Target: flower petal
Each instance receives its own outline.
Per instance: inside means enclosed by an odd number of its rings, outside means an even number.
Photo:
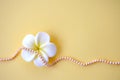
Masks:
[[[26,50],[22,50],[22,54],[21,55],[23,59],[27,62],[31,62],[34,58],[36,55],[35,53],[32,53]]]
[[[24,38],[22,43],[24,47],[29,48],[34,48],[35,44],[34,35],[30,34],[26,36],[24,37],[26,38]]]
[[[34,64],[39,67],[44,66],[45,66],[45,62],[44,64],[42,60],[39,56],[34,60]],[[43,57],[44,57],[44,56],[43,55]],[[48,61],[47,60],[47,62],[48,62]]]
[[[36,34],[35,41],[36,45],[39,46],[45,43],[47,43],[51,40],[50,39],[49,35],[45,32],[40,32]]]
[[[55,44],[51,43],[50,43],[46,44],[46,45],[42,47],[42,49],[49,57],[53,57],[56,53],[56,48]]]

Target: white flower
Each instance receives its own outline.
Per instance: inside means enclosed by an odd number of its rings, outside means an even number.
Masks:
[[[47,62],[49,61],[49,57],[51,57],[55,56],[56,52],[56,46],[52,43],[50,41],[50,37],[47,33],[43,32],[40,32],[35,35],[37,36],[35,36],[31,34],[27,34],[29,35],[25,36],[25,38],[24,38],[22,43],[24,47],[31,49],[32,49],[39,52]],[[26,50],[22,50],[22,54],[21,55],[24,60],[28,62],[29,62],[33,61],[36,66],[44,66],[45,64],[44,65],[38,55],[40,54],[35,55],[37,54],[32,54]]]

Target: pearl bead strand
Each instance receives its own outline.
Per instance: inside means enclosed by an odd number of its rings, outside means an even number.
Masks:
[[[42,60],[43,64],[44,64],[48,67],[50,67],[56,64],[61,61],[69,61],[77,64],[81,66],[86,66],[97,63],[102,63],[114,65],[120,65],[120,61],[114,61],[103,59],[96,59],[89,62],[87,62],[85,63],[71,57],[65,56],[63,56],[56,58],[57,59],[50,64],[48,64],[44,58],[43,57],[43,56],[38,53],[38,52],[31,49],[25,48],[26,47],[22,47],[18,49],[12,57],[6,58],[0,58],[0,62],[9,61],[10,61],[14,59],[17,57],[21,50],[26,50],[30,52],[32,54],[38,54],[39,58]]]
[[[109,60],[103,59],[96,59],[89,62],[84,63],[71,57],[65,56],[63,56],[58,58],[50,64],[47,64],[48,67],[50,67],[54,65],[63,60],[72,62],[77,64],[81,66],[86,66],[97,63],[103,63],[116,65],[120,65],[120,62],[114,62]]]

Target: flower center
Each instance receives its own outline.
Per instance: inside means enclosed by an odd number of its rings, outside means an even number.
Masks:
[[[35,45],[34,50],[40,52],[41,48],[39,46]]]

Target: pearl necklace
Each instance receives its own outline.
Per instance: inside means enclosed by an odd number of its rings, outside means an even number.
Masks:
[[[50,67],[56,64],[61,61],[69,61],[77,64],[81,66],[86,66],[97,63],[102,63],[114,65],[120,65],[120,61],[113,61],[105,59],[95,59],[89,62],[83,62],[76,59],[72,57],[66,56],[62,56],[55,59],[57,60],[55,60],[50,64],[47,62],[46,61],[43,57],[42,55],[41,55],[37,52],[31,49],[25,48],[26,47],[22,47],[18,49],[12,57],[6,58],[0,58],[0,62],[10,61],[16,58],[19,54],[21,50],[26,50],[32,53],[33,54],[39,54],[39,58],[41,59],[43,64],[44,64],[48,67]]]

